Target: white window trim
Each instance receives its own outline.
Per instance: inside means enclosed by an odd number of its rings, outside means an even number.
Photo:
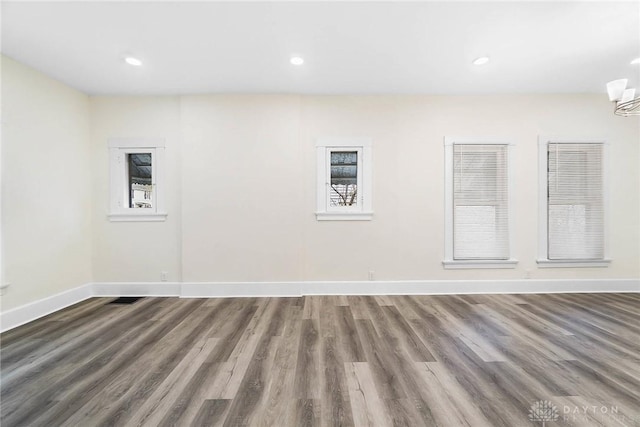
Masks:
[[[110,138],[108,142],[109,148],[110,176],[110,209],[108,217],[111,222],[153,221],[165,221],[167,216],[165,205],[165,140],[160,138]],[[133,153],[152,153],[152,169],[154,189],[153,193],[154,207],[147,209],[133,209],[125,206],[124,200],[128,197],[125,193],[127,189],[124,162],[124,155]]]
[[[478,269],[493,268],[497,269],[516,268],[518,261],[510,254],[510,259],[502,260],[455,260],[453,256],[454,249],[453,240],[454,229],[453,224],[453,192],[454,188],[453,177],[453,146],[457,144],[498,145],[504,145],[508,146],[507,154],[508,158],[507,183],[509,214],[508,218],[509,236],[509,250],[513,251],[514,232],[513,185],[513,168],[512,153],[514,144],[499,138],[448,137],[444,137],[445,157],[445,256],[443,262],[444,269]]]
[[[538,257],[537,262],[539,268],[591,268],[608,267],[611,262],[609,250],[609,169],[608,152],[609,144],[603,139],[559,138],[546,136],[538,136],[538,157],[539,199],[538,205],[539,211]],[[603,144],[602,160],[604,224],[604,258],[600,260],[549,260],[548,255],[548,187],[548,158],[548,143]]]
[[[506,260],[445,260],[442,262],[445,269],[507,269],[516,268],[518,261],[514,259],[510,259]]]
[[[372,205],[372,140],[367,137],[325,137],[316,139],[317,167],[317,209],[315,213],[318,221],[332,220],[337,221],[363,221],[372,220],[373,216]],[[329,154],[331,150],[338,151],[344,151],[349,150],[358,152],[358,192],[359,204],[356,208],[346,207],[328,207],[327,187],[329,183],[330,165],[330,158]]]

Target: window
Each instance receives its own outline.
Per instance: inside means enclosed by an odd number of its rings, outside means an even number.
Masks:
[[[350,207],[354,209],[358,209],[358,158],[362,154],[358,151],[342,151],[336,150],[329,152],[330,156],[330,180],[329,205],[331,208],[338,207]]]
[[[127,190],[129,194],[128,201],[128,208],[144,209],[153,208],[155,201],[155,197],[153,193],[153,182],[152,177],[154,152],[149,151],[141,153],[125,153],[126,163]]]
[[[111,200],[109,217],[111,221],[162,221],[167,217],[164,208],[164,175],[164,141],[153,139],[114,138],[109,140],[111,177]]]
[[[543,267],[595,267],[608,265],[606,250],[606,235],[605,146],[604,142],[551,140],[546,138],[540,138],[540,220],[539,265]]]
[[[317,209],[316,216],[318,220],[371,220],[373,214],[371,210],[371,141],[367,138],[320,138],[317,143]]]
[[[511,223],[509,189],[509,144],[491,141],[445,138],[445,188],[446,192],[445,215],[445,268],[514,268],[517,261],[511,258]]]

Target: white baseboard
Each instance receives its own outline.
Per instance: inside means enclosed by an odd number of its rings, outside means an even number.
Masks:
[[[86,284],[43,299],[38,300],[16,308],[0,313],[0,332],[4,332],[42,317],[92,297],[94,296],[91,284]]]
[[[176,297],[180,296],[181,282],[101,282],[92,284],[93,297],[119,297],[123,296],[158,297]]]
[[[538,293],[640,293],[640,279],[561,279],[535,280],[522,279],[518,280],[436,280],[414,281],[357,281],[335,282],[104,282],[87,284],[41,300],[4,312],[0,314],[0,331],[3,332],[92,297],[144,296],[194,298],[254,297],[279,297],[313,295],[434,295],[457,294],[515,294]]]
[[[303,295],[303,287],[305,282],[183,282],[180,295],[182,298],[217,297],[294,297]]]
[[[335,282],[183,282],[180,296],[185,298],[208,297],[292,296],[313,295],[433,295],[456,294],[508,294],[531,293],[592,293],[615,292],[640,292],[640,279],[585,279],[543,280],[522,279],[518,280],[436,280],[414,281],[357,281]]]

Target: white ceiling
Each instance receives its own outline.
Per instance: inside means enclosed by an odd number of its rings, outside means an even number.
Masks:
[[[349,94],[410,93],[457,94],[512,93],[605,92],[605,83],[616,78],[629,78],[632,86],[640,86],[640,67],[628,63],[640,55],[640,2],[447,2],[193,2],[2,2],[2,53],[90,94],[167,94],[237,92]],[[144,67],[131,67],[121,60],[126,53],[143,59]],[[303,56],[306,62],[302,67],[293,67],[288,60],[293,53]],[[470,64],[475,57],[489,55],[491,62],[481,67]]]

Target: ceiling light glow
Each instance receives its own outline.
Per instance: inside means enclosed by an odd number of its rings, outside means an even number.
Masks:
[[[304,60],[303,58],[298,56],[293,56],[295,57],[291,57],[290,62],[293,66],[294,65],[298,66],[304,64]]]
[[[474,60],[473,59],[473,64],[476,65],[483,65],[489,62],[489,57],[485,56],[481,56],[483,57],[479,57]]]
[[[128,56],[124,58],[124,61],[128,64],[134,66],[140,66],[142,65],[142,61],[139,59],[135,57],[131,56]]]

